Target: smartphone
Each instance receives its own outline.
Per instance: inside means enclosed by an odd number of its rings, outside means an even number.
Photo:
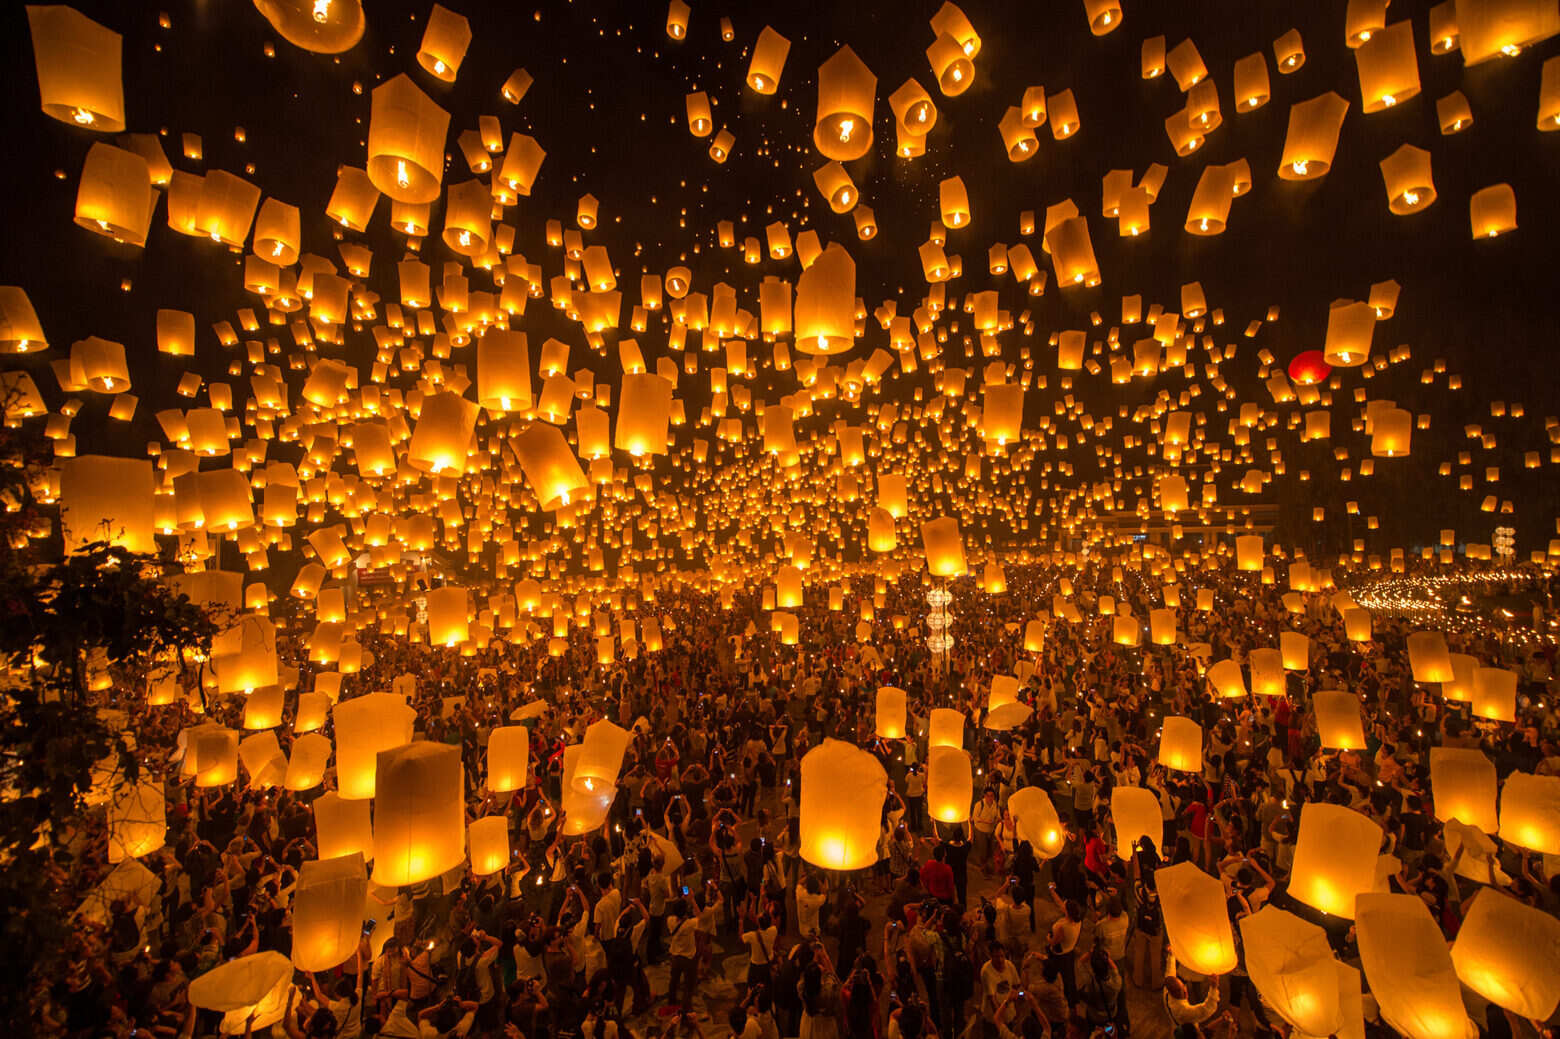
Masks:
[[[642,819],[643,814],[643,810],[640,808],[636,808],[635,813],[636,817],[641,817]]]
[[[685,885],[681,887],[681,892],[683,896],[688,896],[690,893],[690,888]]]

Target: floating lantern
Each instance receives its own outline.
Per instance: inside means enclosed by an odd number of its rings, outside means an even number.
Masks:
[[[928,570],[934,577],[959,577],[967,572],[963,542],[957,520],[952,517],[941,517],[922,523],[921,528],[922,541]]]
[[[1342,966],[1334,957],[1323,928],[1271,905],[1267,905],[1239,920],[1245,963],[1249,976],[1267,1005],[1301,1035],[1351,1034],[1344,1026],[1343,1008],[1339,998],[1338,968]]]
[[[1065,846],[1066,832],[1050,796],[1041,788],[1030,786],[1014,791],[1008,798],[1006,809],[1014,818],[1018,840],[1027,842],[1041,862],[1058,856]]]
[[[1444,822],[1454,819],[1487,833],[1495,833],[1498,828],[1496,805],[1496,773],[1494,764],[1479,749],[1432,747],[1429,756],[1431,790],[1436,818]]]
[[[46,114],[66,124],[105,133],[118,133],[126,129],[121,67],[123,43],[121,35],[101,25],[72,8],[64,5],[28,5],[26,11],[31,34],[42,110]]]
[[[1317,97],[1292,104],[1278,174],[1281,180],[1309,180],[1321,177],[1331,168],[1343,120],[1348,110],[1348,102],[1332,91]]]
[[[107,810],[108,842],[107,860],[111,864],[149,854],[164,846],[166,834],[166,808],[163,786],[160,781],[142,780],[134,785],[122,786],[110,802]]]
[[[379,752],[411,742],[416,713],[401,696],[387,693],[373,693],[338,703],[333,712],[336,747],[336,764],[338,791],[343,799],[365,799],[374,797],[377,788],[376,771]]]
[[[974,795],[972,766],[969,754],[961,748],[940,746],[929,749],[926,799],[928,815],[935,821],[950,824],[964,823],[968,820]]]
[[[861,158],[870,150],[873,136],[872,123],[876,78],[849,46],[844,46],[819,68],[817,117],[813,136],[816,147],[826,158],[845,161]]]
[[[946,708],[934,708],[929,715],[928,747],[949,747],[962,748],[964,744],[964,729],[966,718],[962,711]]]
[[[1389,211],[1397,215],[1407,215],[1427,208],[1437,198],[1431,175],[1431,161],[1429,152],[1405,143],[1380,162],[1380,166],[1389,203]]]
[[[846,871],[864,868],[876,862],[882,803],[887,793],[887,776],[880,762],[869,752],[834,739],[826,739],[802,758],[800,781],[800,854],[805,861],[823,869]],[[850,791],[850,797],[840,797],[840,791]]]
[[[360,854],[368,861],[375,856],[369,800],[347,800],[334,791],[323,795],[312,802],[318,857],[323,860]]]
[[[1476,1032],[1465,1011],[1454,966],[1444,938],[1426,903],[1417,895],[1361,893],[1356,900],[1355,928],[1363,970],[1384,1022],[1410,1039],[1461,1039]]]
[[[1238,963],[1233,931],[1226,908],[1223,883],[1189,862],[1160,868],[1155,875],[1167,937],[1176,960],[1191,970],[1203,975],[1218,975],[1230,972]]]
[[[377,763],[377,784],[374,819],[375,883],[384,886],[404,886],[428,880],[454,868],[464,860],[465,830],[463,772],[459,747],[419,741],[379,752]]]
[[[1377,858],[1383,835],[1381,828],[1369,818],[1349,808],[1320,802],[1309,802],[1301,808],[1299,829],[1289,891],[1294,898],[1329,915],[1352,920],[1355,914],[1355,897],[1374,889]]]
[[[883,686],[878,689],[876,697],[876,732],[879,737],[885,739],[904,739],[906,734],[906,695],[905,690],[890,686]]]
[[[369,888],[362,853],[303,863],[299,868],[292,900],[292,966],[301,971],[311,972],[332,970],[356,954],[363,932],[362,908]]]
[[[478,819],[472,822],[468,829],[469,856],[472,874],[476,876],[488,876],[505,868],[509,863],[511,857],[508,815],[499,814]]]
[[[1110,808],[1111,818],[1116,834],[1116,856],[1124,861],[1129,860],[1144,837],[1152,841],[1156,850],[1163,854],[1163,821],[1162,806],[1153,791],[1134,786],[1118,785],[1111,790]]]
[[[1473,715],[1477,718],[1488,720],[1511,722],[1515,721],[1517,683],[1518,677],[1515,671],[1498,668],[1476,667],[1473,672],[1472,693]]]
[[[1515,193],[1509,184],[1501,183],[1481,189],[1470,197],[1470,221],[1473,238],[1493,238],[1517,228]]]
[[[420,45],[416,55],[418,62],[427,72],[443,82],[454,82],[472,38],[469,22],[465,17],[435,3],[430,11]]]
[[[1196,773],[1202,771],[1202,727],[1190,718],[1178,716],[1165,717],[1161,730],[1159,751],[1157,759],[1159,764],[1171,770]]]
[[[1546,855],[1560,855],[1560,777],[1513,772],[1505,780],[1500,793],[1499,835],[1503,841]]]
[[[1541,1021],[1551,1017],[1560,1003],[1560,923],[1549,913],[1525,904],[1495,888],[1482,887],[1465,903],[1465,914],[1449,954],[1459,980],[1487,1000],[1528,1020]]]
[[[1369,114],[1390,108],[1418,94],[1420,86],[1411,22],[1403,20],[1376,32],[1354,51],[1361,91],[1363,112]]]

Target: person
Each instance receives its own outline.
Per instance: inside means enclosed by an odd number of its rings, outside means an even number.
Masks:
[[[696,910],[691,906],[689,896],[685,895],[670,905],[667,923],[667,934],[671,965],[667,996],[669,1002],[686,1010],[691,1007],[696,974],[696,965],[698,953]]]
[[[1064,900],[1058,890],[1056,883],[1049,885],[1049,894],[1063,914],[1053,923],[1047,938],[1047,953],[1062,979],[1069,1003],[1074,1005],[1077,1001],[1076,964],[1075,952],[1082,930],[1084,911],[1082,906],[1078,901],[1071,899]]]
[[[1125,1004],[1122,978],[1116,965],[1102,945],[1096,944],[1085,959],[1085,972],[1077,987],[1085,1021],[1091,1026],[1100,1027],[1110,1024],[1124,1023]]]
[[[995,833],[1002,816],[1002,810],[998,805],[995,791],[988,786],[984,791],[980,800],[971,810],[968,823],[971,833],[971,854],[984,875],[990,876],[994,863]],[[966,899],[961,895],[961,904]]]
[[[771,921],[767,913],[761,913],[755,918],[749,911],[744,920],[745,925],[740,935],[740,939],[747,949],[749,958],[745,981],[750,991],[753,986],[767,987],[772,983],[771,964],[778,937],[778,929]]]
[[[1166,1010],[1175,1026],[1200,1025],[1211,1019],[1219,1012],[1220,990],[1217,976],[1208,977],[1206,984],[1206,991],[1200,1000],[1193,1000],[1188,985],[1178,974],[1176,961],[1173,953],[1166,952],[1165,957],[1164,989]]]
[[[956,902],[957,894],[953,869],[947,864],[948,848],[947,843],[940,843],[933,848],[931,857],[922,865],[920,872],[920,884],[928,895],[950,905]]]
[[[989,958],[980,970],[979,977],[983,997],[981,1012],[989,1021],[994,1018],[998,1003],[1007,996],[1008,992],[1018,988],[1020,979],[1017,968],[1006,955],[1006,950],[1000,942],[994,942],[988,947]]]

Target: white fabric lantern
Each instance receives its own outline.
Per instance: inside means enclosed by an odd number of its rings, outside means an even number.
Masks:
[[[1163,854],[1163,814],[1159,798],[1150,790],[1140,787],[1117,785],[1111,792],[1110,813],[1116,836],[1116,855],[1123,860],[1129,860],[1138,842],[1145,838],[1151,840],[1157,852]]]
[[[1178,961],[1199,974],[1214,975],[1228,973],[1238,964],[1233,932],[1227,912],[1223,884],[1188,861],[1159,869],[1155,875],[1163,914],[1165,929],[1172,952]]]
[[[1497,783],[1495,766],[1483,752],[1478,749],[1431,747],[1429,757],[1431,791],[1436,818],[1444,822],[1455,819],[1489,834],[1497,831],[1496,792]]]
[[[1369,818],[1349,808],[1320,802],[1309,802],[1301,808],[1298,836],[1288,890],[1292,897],[1329,915],[1353,919],[1355,896],[1373,890],[1378,854],[1382,839],[1382,829]]]
[[[1459,980],[1482,997],[1529,1020],[1542,1021],[1552,1017],[1560,1003],[1560,920],[1540,909],[1533,908],[1494,888],[1481,888],[1469,902],[1450,955]]]
[[[421,742],[381,751],[378,757],[374,820],[375,882],[387,886],[403,886],[428,880],[457,866],[464,859],[465,829],[463,770],[459,747]]]
[[[311,972],[330,970],[355,955],[362,933],[362,909],[368,886],[364,860],[360,852],[347,856],[302,863],[293,893],[292,912],[292,963],[298,970]]]
[[[820,868],[846,871],[864,868],[876,862],[882,805],[887,791],[887,776],[881,764],[872,754],[844,742],[828,739],[805,755],[800,764],[800,854],[804,860]],[[850,791],[850,797],[841,796],[841,791]]]
[[[1360,895],[1356,903],[1356,932],[1363,969],[1384,1021],[1409,1039],[1464,1039],[1476,1032],[1464,1009],[1457,976],[1443,936],[1426,903],[1416,895],[1369,893]]]

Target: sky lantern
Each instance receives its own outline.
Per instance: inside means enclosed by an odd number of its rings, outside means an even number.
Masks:
[[[1152,791],[1139,787],[1120,785],[1113,787],[1110,803],[1111,818],[1116,831],[1116,855],[1124,861],[1129,860],[1143,838],[1151,839],[1156,850],[1163,854],[1163,823],[1162,808],[1157,797]]]
[[[1458,44],[1465,66],[1473,66],[1492,59],[1515,57],[1532,45],[1560,33],[1560,13],[1546,3],[1533,3],[1528,0],[1458,0],[1455,6],[1455,23]]]
[[[1341,965],[1334,956],[1323,928],[1269,904],[1239,920],[1245,964],[1252,981],[1267,1005],[1301,1035],[1350,1035],[1344,1024],[1344,1014],[1339,991],[1338,970]]]
[[[1463,1039],[1475,1030],[1463,1006],[1458,980],[1446,942],[1426,903],[1416,895],[1362,893],[1356,900],[1355,926],[1364,973],[1384,1021],[1409,1039]]]
[[[436,3],[431,8],[420,45],[416,55],[418,62],[429,74],[446,83],[454,82],[472,38],[472,32],[467,18]]]
[[[1016,825],[1017,839],[1028,843],[1040,861],[1052,859],[1059,855],[1065,845],[1066,831],[1049,794],[1041,788],[1030,786],[1015,791],[1008,797],[1007,808],[1014,818]]]
[[[1465,906],[1465,913],[1450,955],[1459,980],[1482,997],[1529,1020],[1542,1021],[1553,1015],[1560,1000],[1560,921],[1546,911],[1525,904],[1496,888],[1480,887]]]
[[[105,133],[119,133],[126,128],[121,68],[123,44],[121,35],[101,25],[66,5],[28,5],[26,9],[32,40],[42,111],[65,124]]]
[[[1091,33],[1096,36],[1107,35],[1119,27],[1123,20],[1122,7],[1118,0],[1084,0],[1084,6]]]
[[[836,243],[830,243],[816,261],[803,272],[797,283],[794,310],[795,344],[798,351],[809,354],[832,355],[851,349],[855,342],[855,302],[856,264],[844,248]]]
[[[790,41],[767,24],[760,33],[754,45],[746,79],[747,84],[756,94],[771,95],[776,92],[790,48]]]
[[[876,732],[879,737],[885,739],[904,739],[906,734],[906,695],[905,690],[890,686],[883,686],[878,689],[876,696]]]
[[[881,808],[887,789],[887,777],[880,762],[869,752],[840,741],[827,739],[802,757],[800,781],[800,854],[804,860],[822,869],[845,871],[863,868],[876,862]],[[851,791],[851,797],[840,797],[841,790]]]
[[[1355,896],[1374,890],[1377,858],[1383,835],[1381,827],[1364,815],[1346,807],[1311,801],[1302,807],[1293,867],[1291,871],[1290,892],[1293,897],[1327,914],[1353,920]]]
[[[1349,106],[1347,102],[1333,91],[1304,101],[1294,103],[1291,107],[1278,175],[1283,180],[1310,180],[1323,176],[1331,167],[1343,121]]]
[[[1247,112],[1256,110],[1266,104],[1270,97],[1269,79],[1265,56],[1260,50],[1244,56],[1236,61],[1233,72],[1234,80],[1234,94],[1237,112]]]
[[[928,753],[927,788],[927,813],[933,820],[947,824],[963,823],[968,820],[974,795],[973,770],[969,754],[961,748],[941,746],[931,748]]]
[[[1546,855],[1560,854],[1560,777],[1513,772],[1505,779],[1500,792],[1499,835],[1502,841]]]
[[[367,174],[374,186],[394,200],[404,203],[420,204],[434,202],[439,196],[444,164],[443,156],[450,116],[415,84],[408,75],[402,74],[373,89],[367,150]]]
[[[378,752],[411,742],[415,712],[401,696],[388,693],[371,693],[338,703],[332,711],[335,733],[337,785],[339,796],[345,800],[366,800],[375,796]]]
[[[1470,199],[1470,220],[1473,238],[1493,238],[1517,228],[1517,210],[1515,192],[1509,184],[1501,183],[1475,191]]]
[[[88,151],[78,185],[75,209],[75,224],[88,230],[134,246],[144,246],[156,198],[145,157],[98,140]]]
[[[1418,94],[1420,89],[1419,77],[1411,22],[1406,19],[1377,31],[1354,51],[1362,99],[1362,112],[1369,114],[1390,108]]]
[[[553,511],[570,504],[571,499],[585,491],[588,484],[573,452],[559,429],[545,423],[534,422],[512,441],[525,477],[545,509]]]
[[[328,971],[340,965],[355,954],[363,933],[362,906],[369,890],[363,855],[359,852],[346,856],[303,862],[300,867],[292,901],[292,966],[303,971]]]
[[[952,97],[963,93],[973,83],[975,76],[974,65],[957,39],[947,32],[939,34],[925,52],[934,78],[945,96]]]
[[[1161,730],[1158,763],[1169,769],[1186,772],[1200,772],[1202,768],[1202,727],[1192,719],[1179,716],[1165,717]]]
[[[1473,715],[1479,719],[1510,722],[1515,721],[1517,683],[1518,677],[1515,671],[1500,668],[1476,667],[1473,672],[1472,693]]]
[[[377,766],[378,777],[374,818],[374,882],[382,886],[404,886],[428,880],[452,869],[465,858],[465,825],[463,772],[459,748],[425,741],[407,744],[379,752]]]
[[[1334,690],[1320,690],[1312,696],[1319,739],[1324,749],[1352,750],[1365,750],[1365,740],[1359,700],[1353,692]]]
[[[939,577],[959,577],[967,572],[963,540],[956,517],[939,517],[921,523],[921,533],[926,562],[931,575]]]
[[[1455,819],[1486,833],[1495,833],[1499,829],[1496,809],[1496,767],[1481,750],[1469,748],[1432,747],[1429,756],[1431,790],[1436,818],[1444,822]]]
[[[294,967],[286,955],[272,951],[262,951],[226,961],[200,975],[190,982],[187,995],[191,1006],[224,1014],[218,1029],[223,1034],[243,1034],[248,1028],[267,1029],[282,1019],[289,1006]]]
[[[817,114],[813,137],[816,147],[826,158],[845,161],[861,158],[870,150],[873,135],[872,124],[876,78],[848,45],[843,47],[819,68]]]
[[[112,864],[149,854],[164,846],[166,833],[166,808],[162,782],[143,779],[138,783],[121,785],[110,802],[107,811],[108,840],[107,861]]]
[[[1233,931],[1225,904],[1224,888],[1221,882],[1188,861],[1179,864],[1160,868],[1155,875],[1167,937],[1177,961],[1198,974],[1212,975],[1228,973],[1238,964]]]
[[[1376,322],[1375,312],[1367,303],[1354,301],[1340,301],[1330,307],[1323,351],[1324,361],[1334,367],[1357,367],[1364,364],[1369,355]]]
[[[1388,210],[1396,215],[1407,215],[1425,209],[1435,201],[1436,193],[1431,174],[1430,152],[1405,143],[1381,161],[1380,166],[1388,199]]]

